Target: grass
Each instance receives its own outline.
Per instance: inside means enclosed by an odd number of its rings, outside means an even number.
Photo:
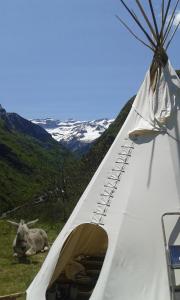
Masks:
[[[54,190],[60,182],[62,163],[66,160],[72,159],[75,164],[76,160],[72,155],[54,141],[44,144],[34,138],[24,135],[12,130],[11,131],[6,129],[4,124],[0,118],[0,215],[5,212],[23,204],[28,203],[51,190]]]
[[[40,268],[47,254],[48,253],[39,253],[29,259],[28,263],[19,263],[16,258],[13,257],[12,244],[15,236],[16,230],[9,224],[4,220],[0,222],[0,296],[11,294],[19,292],[24,292],[30,284]],[[48,234],[50,245],[59,233],[63,225],[62,223],[55,224],[53,225],[45,223],[39,223],[38,226],[44,229]],[[24,297],[21,297],[20,300],[24,299]]]

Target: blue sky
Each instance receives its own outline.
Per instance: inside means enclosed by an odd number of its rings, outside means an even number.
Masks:
[[[119,0],[0,0],[0,103],[10,112],[14,111],[27,118],[52,117],[64,120],[70,118],[85,120],[106,117],[110,118],[115,117],[128,99],[135,94],[143,79],[152,57],[151,52],[131,37],[115,18],[115,14],[119,14],[123,19],[128,20],[134,29],[134,25],[121,5]],[[180,31],[178,31],[169,51],[169,56],[174,67],[180,69]],[[157,10],[159,0],[155,0]],[[135,2],[129,1],[130,4]]]

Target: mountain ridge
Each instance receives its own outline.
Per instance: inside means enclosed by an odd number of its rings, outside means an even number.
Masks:
[[[32,137],[37,139],[43,143],[53,143],[54,140],[53,139],[50,134],[39,126],[22,117],[18,114],[16,113],[12,113],[6,112],[6,111],[2,106],[0,103],[0,119],[3,120],[5,126],[7,130],[12,131],[14,130],[22,134],[24,134]]]
[[[92,145],[102,134],[110,125],[115,119],[107,119],[107,118],[95,120],[87,121],[80,121],[71,119],[64,121],[57,120],[50,118],[46,118],[44,119],[32,119],[31,122],[40,126],[46,130],[55,140],[59,142],[72,152],[78,153],[82,155],[88,152]]]

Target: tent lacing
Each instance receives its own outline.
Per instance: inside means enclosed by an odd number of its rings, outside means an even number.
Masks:
[[[132,154],[132,152],[134,148],[134,142],[128,139],[128,138],[126,139],[125,140],[125,144],[121,146],[121,150],[118,154],[118,156],[115,161],[114,167],[111,170],[111,172],[107,179],[105,184],[104,185],[104,189],[99,198],[96,204],[96,207],[94,211],[92,216],[91,221],[92,224],[101,225],[105,225],[105,218],[107,215],[116,191],[119,183],[121,180],[123,174],[124,174],[127,167],[129,163],[129,160]]]

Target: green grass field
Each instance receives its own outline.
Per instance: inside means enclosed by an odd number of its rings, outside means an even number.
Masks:
[[[27,263],[19,263],[16,258],[13,257],[12,245],[14,237],[15,237],[16,229],[4,220],[0,222],[0,296],[6,295],[19,292],[24,292],[27,288],[40,268],[47,254],[48,253],[40,253],[30,258]],[[43,228],[47,232],[49,239],[50,245],[59,233],[63,225],[60,223],[52,225],[45,223],[41,223],[39,222],[37,226]],[[22,300],[23,298],[17,298]]]

